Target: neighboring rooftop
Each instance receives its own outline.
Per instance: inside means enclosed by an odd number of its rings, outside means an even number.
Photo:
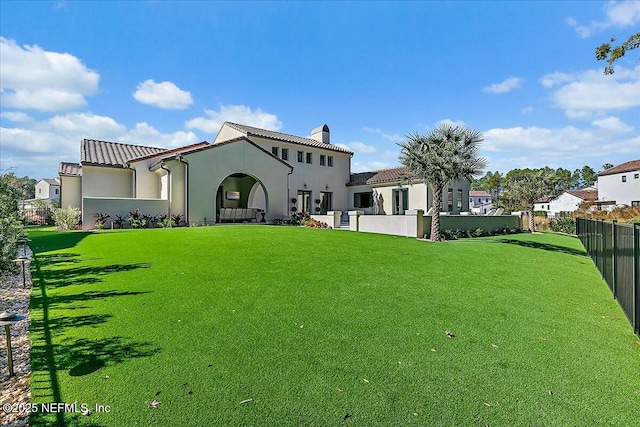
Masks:
[[[599,173],[598,172],[598,176],[603,176],[627,172],[636,171],[640,170],[640,159],[636,160],[632,160],[613,167],[605,170]]]
[[[591,190],[583,189],[581,190],[566,190],[565,192],[586,201],[597,200],[598,198],[598,191],[596,190]]]
[[[353,186],[356,185],[369,185],[390,182],[401,181],[413,177],[413,174],[404,166],[396,167],[374,171],[364,172],[351,174],[350,180],[347,185]]]
[[[60,182],[56,179],[43,178],[42,180],[46,182],[50,185],[60,186]]]
[[[164,152],[169,150],[163,148],[134,145],[87,139],[82,140],[81,155],[81,164],[115,166],[124,167],[129,160]]]
[[[62,176],[82,176],[82,168],[80,164],[76,163],[61,162],[59,166],[58,174]]]
[[[469,193],[469,197],[477,197],[490,198],[491,196],[487,191],[483,190],[470,190]]]
[[[310,146],[344,153],[353,154],[352,151],[336,145],[320,142],[313,139],[287,134],[279,132],[262,129],[230,122],[224,122],[230,127],[243,133],[248,136],[254,136],[261,137],[308,146]]]

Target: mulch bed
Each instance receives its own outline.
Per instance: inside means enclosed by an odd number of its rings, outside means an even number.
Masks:
[[[0,395],[0,404],[3,408],[0,412],[0,425],[20,427],[29,425],[29,412],[7,412],[3,405],[10,404],[17,408],[20,404],[29,404],[31,395],[30,390],[31,367],[29,358],[31,345],[28,334],[30,321],[29,310],[31,287],[31,272],[26,267],[26,287],[23,287],[22,269],[18,268],[15,273],[1,278],[0,291],[0,312],[5,311],[14,312],[28,316],[23,320],[14,324],[10,327],[13,359],[14,377],[9,377],[5,332],[5,327],[0,328]],[[30,258],[32,254],[27,246],[25,255]],[[24,250],[21,246],[20,255],[24,255]]]

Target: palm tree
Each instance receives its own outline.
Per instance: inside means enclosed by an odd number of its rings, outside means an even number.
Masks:
[[[414,177],[430,185],[433,192],[433,208],[430,239],[434,241],[441,241],[439,215],[442,204],[442,196],[445,185],[451,181],[472,180],[474,176],[480,175],[487,164],[486,159],[479,157],[478,153],[480,143],[485,139],[481,132],[462,126],[449,123],[441,123],[433,130],[423,135],[417,133],[409,134],[406,142],[397,144],[402,148],[399,159],[400,163],[407,167]]]

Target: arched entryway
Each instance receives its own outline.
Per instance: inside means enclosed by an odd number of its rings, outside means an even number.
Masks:
[[[268,212],[268,194],[265,187],[261,181],[255,177],[246,173],[238,172],[227,176],[217,187],[215,201],[216,223],[221,222],[221,210],[226,208],[254,210],[257,214],[256,221],[261,219],[260,211]]]

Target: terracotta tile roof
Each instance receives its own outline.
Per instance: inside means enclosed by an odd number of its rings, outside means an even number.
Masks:
[[[583,200],[597,200],[598,198],[598,191],[596,190],[587,190],[584,189],[580,190],[566,190],[565,192],[579,198]]]
[[[640,159],[636,160],[632,160],[613,167],[605,170],[599,173],[598,172],[598,176],[603,176],[615,174],[620,173],[635,171],[640,171]]]
[[[80,164],[76,163],[60,162],[59,167],[58,174],[62,176],[82,176],[82,168]]]
[[[294,168],[288,163],[264,149],[247,137],[243,136],[215,144],[204,143],[194,144],[187,150],[171,150],[172,152],[163,153],[159,156],[157,156],[157,161],[152,164],[149,168],[152,171],[157,169],[161,165],[163,161],[177,157],[180,155],[189,154],[205,150],[218,148],[222,146],[234,143],[240,141],[245,141],[252,145],[259,150],[283,164],[292,169]]]
[[[354,185],[369,185],[390,182],[394,182],[406,179],[413,176],[406,167],[402,166],[401,167],[389,168],[376,171],[365,172],[352,174],[349,182],[347,185],[353,186]]]
[[[315,147],[344,153],[353,154],[352,151],[336,145],[323,143],[312,139],[263,129],[253,127],[230,122],[225,122],[225,124],[232,128],[241,132],[248,136],[255,136],[302,145]]]
[[[472,197],[485,197],[483,198],[491,197],[491,196],[487,191],[483,190],[470,190],[469,192],[469,196]]]
[[[172,149],[168,149],[159,153],[153,153],[149,154],[139,157],[133,158],[128,160],[128,163],[149,159],[161,155],[162,160],[168,158],[174,155],[189,152],[196,149],[205,147],[210,145],[207,141],[200,142],[184,146]]]
[[[83,139],[81,149],[81,164],[115,166],[124,167],[129,160],[146,156],[152,154],[159,154],[168,150],[161,148],[117,143],[113,142]]]

